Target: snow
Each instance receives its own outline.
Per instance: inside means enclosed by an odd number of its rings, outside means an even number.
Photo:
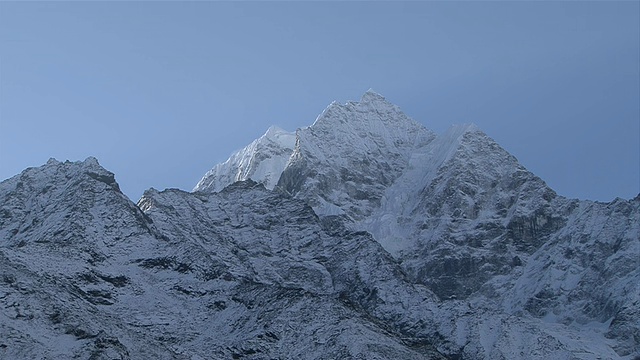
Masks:
[[[410,241],[410,234],[411,228],[406,226],[402,219],[410,217],[421,198],[410,195],[420,193],[421,189],[432,182],[438,174],[440,169],[453,155],[459,149],[463,135],[469,132],[478,131],[477,127],[472,124],[453,126],[442,135],[436,136],[434,140],[424,146],[416,148],[410,155],[409,164],[406,170],[384,193],[380,207],[370,217],[363,221],[361,226],[370,231],[386,250],[395,255],[412,248],[415,244]]]
[[[458,125],[438,136],[403,114],[398,107],[370,89],[359,101],[331,104],[312,125],[292,133],[275,127],[207,173],[192,192],[148,189],[136,206],[119,191],[114,176],[91,157],[80,163],[49,160],[45,166],[31,169],[0,183],[0,345],[1,358],[90,358],[94,353],[108,358],[323,358],[417,359],[446,357],[512,359],[632,359],[640,355],[636,334],[638,330],[640,199],[600,203],[566,199],[558,195],[474,125]]]
[[[295,145],[296,137],[295,133],[288,132],[275,126],[271,126],[266,133],[246,147],[235,153],[225,162],[217,165],[206,174],[192,191],[219,191],[234,182],[250,179],[262,183],[269,189],[273,189],[287,163]]]

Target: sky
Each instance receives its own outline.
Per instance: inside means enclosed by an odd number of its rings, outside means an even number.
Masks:
[[[385,96],[412,118],[440,134],[453,124],[474,123],[562,196],[608,202],[616,197],[631,198],[640,193],[640,3],[636,1],[568,2],[195,2],[38,2],[0,1],[0,181],[20,173],[24,168],[43,165],[49,158],[77,161],[93,155],[116,176],[122,190],[135,202],[148,187],[192,189],[205,172],[276,125],[290,131],[310,125],[331,101],[358,100],[369,87]]]

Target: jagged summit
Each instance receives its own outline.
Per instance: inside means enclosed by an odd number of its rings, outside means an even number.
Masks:
[[[362,105],[367,105],[374,108],[384,108],[389,107],[393,108],[397,111],[400,111],[399,107],[389,101],[381,94],[377,92],[372,89],[368,89],[361,97],[359,103]]]
[[[276,184],[293,150],[296,140],[296,133],[288,132],[276,126],[271,126],[265,134],[240,151],[234,153],[226,162],[217,165],[205,174],[192,191],[219,191],[236,181],[251,179],[262,183],[271,190]]]
[[[269,190],[277,186],[282,190],[306,201],[321,215],[343,215],[354,221],[372,222],[378,225],[366,225],[390,251],[399,249],[399,243],[389,239],[403,236],[407,228],[394,221],[387,224],[380,218],[393,219],[388,213],[409,216],[419,208],[427,207],[429,201],[417,196],[406,197],[410,193],[433,194],[446,191],[446,183],[438,183],[455,175],[468,177],[480,187],[509,177],[516,173],[531,174],[503,149],[474,124],[454,125],[443,134],[437,135],[406,115],[395,105],[373,90],[368,90],[359,102],[351,101],[342,104],[335,101],[323,111],[312,125],[298,130],[295,135],[272,127],[266,134],[207,173],[196,187],[196,191],[218,191],[236,181],[250,179],[263,183]],[[531,177],[543,192],[552,193],[540,179]],[[287,139],[286,143],[273,140],[277,138]],[[374,220],[369,216],[378,212]]]
[[[370,89],[363,94],[360,101],[349,101],[344,104],[334,100],[316,119],[312,126],[317,126],[326,122],[328,126],[340,126],[346,124],[356,127],[369,127],[380,126],[380,120],[386,127],[398,126],[405,128],[419,124],[404,114],[398,106],[390,102],[383,96]],[[375,120],[379,120],[374,124],[366,124]]]
[[[369,88],[363,95],[361,98],[363,102],[366,101],[365,98],[369,98],[370,97],[372,98],[385,100],[384,96],[374,90],[375,89]]]
[[[2,181],[4,183],[22,186],[28,183],[34,186],[50,186],[55,183],[62,183],[70,181],[73,179],[79,180],[88,177],[110,186],[115,190],[120,191],[117,183],[114,174],[101,166],[95,157],[90,156],[83,161],[78,161],[72,162],[67,160],[63,162],[59,161],[54,158],[50,158],[44,165],[25,169],[22,173],[13,177]]]
[[[342,167],[349,167],[348,163],[359,163],[370,158],[370,162],[377,162],[376,158],[392,157],[394,162],[405,162],[411,149],[425,145],[436,136],[431,131],[407,116],[395,105],[389,102],[381,95],[369,89],[362,97],[361,102],[332,103],[320,114],[312,125],[298,130],[295,134],[283,132],[274,126],[267,131],[266,138],[280,138],[270,147],[276,155],[269,152],[262,152],[259,159],[254,157],[256,150],[267,140],[261,138],[234,154],[224,163],[218,165],[206,174],[193,190],[200,191],[218,191],[235,181],[250,178],[259,182],[264,182],[267,188],[273,188],[286,167],[309,157],[325,163],[333,162]],[[278,165],[268,166],[270,171],[266,172],[247,170],[266,160]]]
[[[60,162],[56,159],[52,157],[47,161],[46,165],[55,165],[59,163]]]
[[[295,136],[291,133],[283,134],[289,141],[287,145],[278,147],[277,156],[271,151],[259,151],[257,144],[267,141],[261,138],[234,155],[224,163],[216,166],[200,181],[195,190],[218,191],[237,180],[251,179],[263,183],[270,189],[276,186],[293,195],[306,199],[320,215],[345,215],[355,220],[363,220],[383,203],[385,207],[392,206],[396,211],[409,212],[419,200],[416,196],[404,203],[402,192],[409,193],[406,186],[411,186],[416,191],[429,187],[452,157],[471,156],[470,164],[462,164],[466,169],[478,160],[487,159],[497,162],[494,167],[505,169],[501,175],[492,170],[498,178],[511,168],[520,168],[519,164],[474,124],[455,125],[441,135],[437,135],[403,113],[398,106],[391,103],[378,93],[370,89],[364,93],[359,102],[351,101],[344,103],[333,102],[318,117],[312,125],[298,130]],[[269,171],[251,171],[251,165],[255,168],[265,162],[271,164],[277,162],[277,166],[267,166]],[[270,128],[266,135],[274,136],[283,132],[275,128]],[[482,171],[478,166],[473,171]],[[321,189],[332,189],[331,193]]]
[[[28,251],[34,256],[48,254],[54,249],[61,250],[61,256],[76,259],[98,259],[104,257],[105,247],[112,247],[130,234],[129,227],[144,221],[142,213],[120,190],[113,173],[100,166],[96,158],[90,157],[83,161],[73,162],[69,161],[61,162],[51,158],[44,166],[30,168],[0,184],[0,202],[4,216],[0,216],[0,246],[15,246]],[[64,271],[64,265],[56,256],[46,256],[32,267],[44,272]],[[102,216],[107,214],[125,219],[116,227],[105,227]],[[9,256],[15,252],[9,251]]]
[[[275,125],[271,125],[267,130],[260,138],[268,139],[279,142],[281,145],[291,147],[293,146],[295,139],[295,132],[291,132],[283,129]]]

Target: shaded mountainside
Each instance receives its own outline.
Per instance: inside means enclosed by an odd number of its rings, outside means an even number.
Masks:
[[[0,358],[181,359],[356,359],[634,359],[640,356],[640,197],[604,203],[566,199],[556,193],[474,125],[455,126],[439,136],[415,122],[379,95],[369,90],[360,102],[332,103],[311,126],[291,133],[275,128],[207,173],[192,192],[148,189],[136,205],[121,193],[113,175],[91,157],[83,162],[49,162],[0,183]]]
[[[422,300],[435,298],[426,288],[406,282],[396,262],[367,234],[332,228],[330,234],[315,213],[301,201],[289,199],[249,181],[229,187],[219,194],[192,194],[176,190],[147,191],[137,207],[120,193],[111,173],[99,167],[93,158],[81,163],[60,163],[52,161],[40,168],[30,169],[2,183],[0,196],[3,200],[0,299],[2,320],[0,354],[4,358],[156,358],[179,359],[204,358],[351,358],[360,357],[384,359],[394,356],[408,359],[443,358],[431,343],[433,328],[410,329],[405,323],[425,319],[409,318],[398,303],[418,309]],[[388,299],[393,310],[370,294],[379,283],[395,290]],[[386,323],[390,316],[399,324]]]

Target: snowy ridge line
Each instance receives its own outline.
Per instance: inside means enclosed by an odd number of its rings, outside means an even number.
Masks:
[[[265,134],[243,149],[236,152],[225,162],[217,165],[205,174],[192,191],[219,191],[233,182],[251,179],[262,183],[271,190],[276,184],[280,175],[287,163],[295,144],[295,133],[291,133],[272,125]]]

